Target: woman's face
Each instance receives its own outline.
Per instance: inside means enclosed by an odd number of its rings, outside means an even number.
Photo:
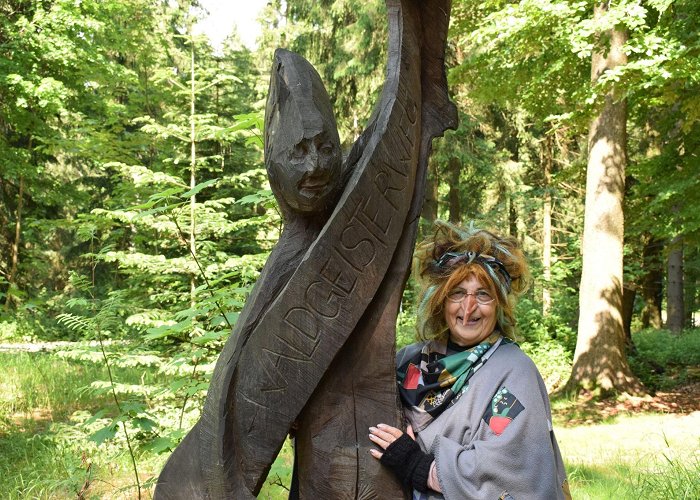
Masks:
[[[454,302],[446,298],[444,304],[444,316],[450,332],[450,340],[457,345],[471,347],[481,342],[489,336],[495,328],[497,322],[496,315],[497,301],[495,300],[488,304],[481,304],[477,302],[475,294],[480,291],[491,294],[488,289],[474,275],[470,275],[455,287],[453,291],[460,290],[467,293],[460,302]]]

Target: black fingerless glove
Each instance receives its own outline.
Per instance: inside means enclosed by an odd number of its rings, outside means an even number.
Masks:
[[[418,444],[407,434],[404,434],[388,446],[385,450],[380,460],[381,463],[386,466],[397,476],[404,486],[409,487],[421,492],[428,492],[428,479],[430,471],[430,467],[434,459],[433,455],[422,452]]]

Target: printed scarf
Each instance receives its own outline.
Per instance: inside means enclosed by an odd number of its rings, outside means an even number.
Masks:
[[[420,432],[444,411],[456,402],[461,394],[467,389],[469,379],[481,366],[485,361],[484,355],[502,339],[500,332],[495,332],[481,343],[467,350],[447,355],[447,344],[435,341],[427,342],[419,352],[396,368],[399,392],[404,406],[406,415],[415,432]]]

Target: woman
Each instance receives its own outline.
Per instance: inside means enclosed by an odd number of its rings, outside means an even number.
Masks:
[[[371,450],[372,455],[390,468],[413,493],[413,499],[553,499],[569,498],[563,462],[552,429],[549,401],[545,386],[536,367],[514,342],[514,307],[516,297],[526,290],[529,274],[523,253],[515,239],[472,228],[467,231],[439,221],[435,237],[419,246],[416,253],[416,273],[423,290],[418,313],[418,334],[425,340],[402,349],[397,355],[397,380],[407,424],[407,433],[383,423],[370,428],[370,440],[381,449]]]

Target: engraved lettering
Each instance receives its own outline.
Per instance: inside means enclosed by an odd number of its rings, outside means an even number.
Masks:
[[[336,289],[321,281],[315,281],[309,285],[305,293],[305,299],[307,304],[318,314],[326,318],[334,318],[338,316],[340,310],[340,306],[338,301],[338,297],[343,298],[343,294],[337,292]]]
[[[258,358],[260,363],[259,366],[263,369],[256,372],[262,374],[260,386],[260,391],[265,392],[282,391],[286,389],[287,385],[284,379],[279,373],[278,362],[279,364],[280,355],[268,349],[262,349],[260,357]],[[249,394],[248,397],[255,397]]]
[[[318,321],[312,312],[302,307],[294,307],[287,312],[283,320],[286,325],[291,327],[295,331],[314,342],[318,337]]]
[[[358,271],[362,271],[362,268],[356,266],[352,261],[348,259],[348,257],[341,252],[336,248],[334,247],[332,250],[334,255],[335,255],[349,266],[354,270],[360,272]]]
[[[359,213],[364,221],[371,224],[375,228],[381,231],[382,235],[386,237],[389,226],[392,220],[392,215],[380,201],[376,196],[370,196],[362,206],[362,209]],[[383,241],[380,237],[379,239]]]
[[[343,292],[345,297],[353,291],[358,277],[350,274],[348,269],[331,256],[329,258],[321,269],[320,275],[330,284],[336,287]]]
[[[400,187],[393,187],[390,181],[396,176],[391,176],[385,172],[379,172],[375,178],[375,184],[382,195],[395,211],[398,211],[400,200],[400,193],[405,189],[405,185]],[[396,201],[392,201],[392,197],[398,198]],[[389,194],[391,190],[396,194]]]
[[[376,255],[376,247],[374,242],[366,237],[362,237],[360,233],[364,233],[367,231],[359,231],[358,227],[365,229],[360,223],[354,224],[350,223],[342,232],[340,236],[340,243],[343,249],[348,250],[353,252],[344,255],[345,259],[352,262],[352,266],[359,271],[365,268],[369,263],[373,261]]]

